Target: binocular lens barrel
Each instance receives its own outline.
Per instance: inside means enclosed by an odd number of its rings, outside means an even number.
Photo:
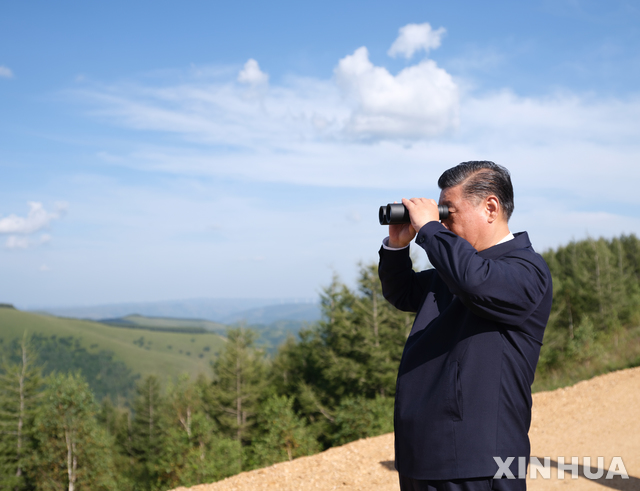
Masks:
[[[381,225],[401,224],[410,223],[409,210],[401,203],[390,203],[390,204],[381,206],[379,210],[379,220]],[[449,215],[449,207],[442,205],[438,205],[439,215],[439,220],[447,219]]]

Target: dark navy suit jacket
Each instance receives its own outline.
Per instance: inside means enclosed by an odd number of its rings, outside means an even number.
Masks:
[[[493,457],[507,458],[525,456],[528,462],[530,450],[528,435],[531,417],[531,388],[552,300],[551,275],[543,258],[533,250],[526,232],[516,234],[514,239],[479,252],[466,241],[448,230],[439,222],[428,222],[417,234],[416,243],[424,248],[434,269],[417,273],[413,271],[408,247],[397,252],[381,248],[379,270],[384,297],[398,309],[418,313],[405,346],[397,380],[395,415],[396,468],[403,475],[417,479],[443,480],[493,476],[499,468]]]

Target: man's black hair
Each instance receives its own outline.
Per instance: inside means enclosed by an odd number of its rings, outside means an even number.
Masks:
[[[470,161],[461,163],[445,171],[438,180],[438,185],[442,190],[462,184],[463,196],[467,199],[479,200],[495,194],[503,209],[506,219],[509,220],[514,210],[514,196],[509,170],[491,161]]]

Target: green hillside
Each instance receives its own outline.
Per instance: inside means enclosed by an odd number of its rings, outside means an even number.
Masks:
[[[45,336],[72,337],[78,340],[81,346],[90,352],[97,353],[104,350],[114,352],[114,359],[125,363],[133,372],[142,376],[155,374],[161,380],[174,378],[183,373],[188,373],[193,377],[200,373],[211,374],[210,362],[222,348],[226,339],[217,333],[186,333],[136,329],[117,327],[90,321],[55,317],[24,312],[9,308],[0,308],[0,347],[7,346],[14,339],[22,337],[25,330],[30,334],[40,334]]]
[[[198,319],[191,319],[169,318],[144,316],[137,314],[133,314],[121,318],[107,319],[101,320],[100,323],[120,327],[138,329],[142,329],[172,332],[203,333],[210,332],[222,334],[226,332],[227,326],[213,321]]]
[[[230,326],[209,320],[170,318],[143,316],[136,313],[125,317],[101,320],[100,323],[118,327],[154,331],[188,333],[205,333],[210,332],[224,335]],[[240,322],[233,324],[255,330],[258,334],[257,344],[271,354],[275,354],[279,346],[291,335],[295,337],[303,327],[308,327],[308,322],[297,320],[280,320],[265,324],[247,324]]]

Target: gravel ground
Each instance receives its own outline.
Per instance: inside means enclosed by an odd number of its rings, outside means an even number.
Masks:
[[[640,491],[640,367],[608,374],[558,390],[534,394],[532,426],[530,432],[533,456],[551,458],[551,479],[528,479],[528,491],[603,491],[607,490]],[[393,433],[373,438],[364,439],[311,456],[277,464],[270,467],[240,474],[219,482],[191,487],[189,491],[269,491],[328,490],[358,491],[363,490],[398,491],[397,474],[393,467]],[[570,470],[565,471],[565,479],[558,479],[557,458],[562,456],[568,464],[573,456],[579,458],[579,477],[572,480]],[[583,457],[591,457],[591,470],[595,472],[597,457],[604,457],[604,476],[596,480],[587,479],[583,474]],[[613,457],[621,457],[630,479],[605,479]],[[174,491],[187,491],[182,487]]]

